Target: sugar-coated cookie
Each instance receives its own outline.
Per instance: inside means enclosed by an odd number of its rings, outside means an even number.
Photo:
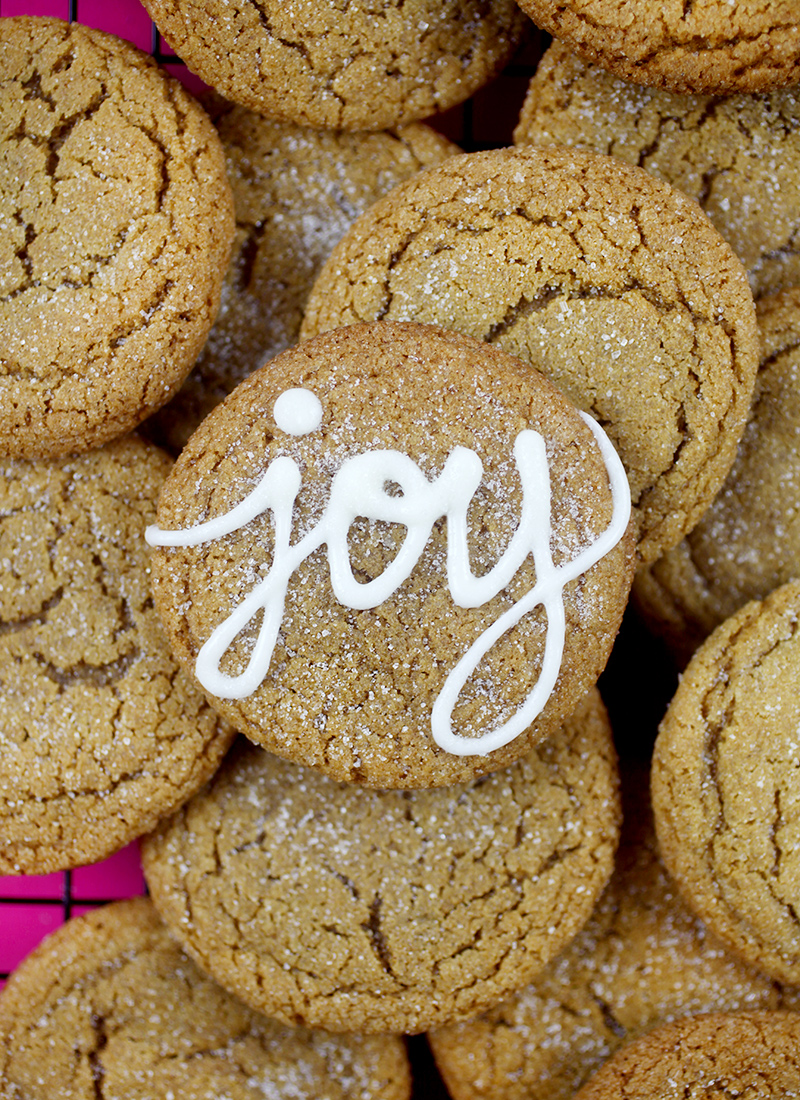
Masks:
[[[586,920],[611,871],[618,832],[617,772],[610,727],[598,693],[594,689],[563,728],[517,763],[464,785],[425,791],[376,791],[334,782],[317,771],[286,763],[242,739],[208,787],[143,843],[143,863],[152,898],[173,933],[202,967],[253,1007],[286,1022],[338,1030],[415,1032],[480,1012],[526,982],[558,952]]]
[[[557,40],[547,50],[532,79],[514,136],[515,143],[577,147],[615,156],[644,169],[694,198],[745,266],[756,297],[800,284],[800,250],[797,246],[800,229],[800,91],[795,86],[760,94],[720,97],[676,94],[630,83],[582,60]]]
[[[652,630],[663,636],[679,664],[685,664],[701,641],[717,626],[749,600],[761,598],[800,575],[800,457],[800,288],[759,299],[757,312],[762,342],[761,360],[749,420],[728,478],[699,523],[679,545],[637,573],[633,587],[637,606]]]
[[[521,8],[543,29],[566,43],[583,57],[635,83],[661,87],[677,93],[707,93],[721,96],[738,92],[759,92],[796,83],[800,80],[800,15],[794,0],[709,0],[698,3],[670,3],[661,7],[656,18],[648,0],[631,0],[623,5],[613,0],[567,0],[557,5],[547,0],[521,0]]]
[[[465,100],[502,68],[519,42],[528,22],[512,0],[351,0],[344,5],[337,0],[261,0],[244,4],[236,0],[144,0],[145,7],[178,55],[210,85],[231,100],[263,114],[313,127],[377,131],[424,118]]]
[[[331,777],[377,787],[428,787],[463,781],[521,757],[569,715],[605,666],[629,592],[634,558],[627,482],[620,461],[595,421],[584,417],[540,375],[501,351],[467,337],[420,325],[380,322],[333,331],[289,349],[246,380],[204,421],[182,453],[161,493],[157,527],[151,531],[155,598],[176,654],[235,728],[281,756],[324,769]]]
[[[719,1100],[730,1097],[745,1097],[749,1100],[796,1100],[800,1095],[800,1014],[792,1012],[745,1012],[741,1013],[716,1013],[686,1018],[656,1029],[620,1050],[575,1096],[574,1100],[684,1100]]]
[[[360,133],[311,129],[265,118],[247,109],[228,105],[212,115],[223,143],[238,221],[231,260],[222,288],[220,310],[202,352],[179,394],[146,425],[147,434],[177,454],[205,415],[253,370],[297,341],[308,293],[324,261],[358,215],[397,183],[461,150],[423,123],[410,124],[394,132]]]
[[[21,17],[0,19],[0,272],[0,454],[27,458],[76,453],[126,433],[174,394],[193,364],[214,318],[233,231],[233,209],[221,145],[211,122],[192,98],[148,56],[114,36],[58,20]]]
[[[95,1100],[99,1097],[123,1097],[127,1100],[295,1100],[301,1097],[343,1100],[408,1100],[411,1090],[408,1060],[401,1041],[393,1037],[342,1036],[282,1026],[245,1006],[200,972],[169,935],[147,898],[116,902],[69,921],[23,961],[0,996],[0,1095],[28,1100]]]
[[[435,323],[495,343],[542,371],[580,408],[591,412],[607,429],[627,469],[640,530],[639,554],[647,562],[674,544],[696,523],[729,469],[745,421],[757,363],[757,334],[752,296],[741,264],[694,202],[641,170],[584,150],[544,150],[529,146],[455,157],[396,188],[356,222],[327,262],[312,292],[301,332],[305,338],[339,325],[377,318]]]
[[[232,736],[173,657],[152,601],[144,528],[154,517],[157,496],[171,464],[163,453],[132,436],[75,458],[31,461],[6,459],[0,465],[0,805],[0,874],[43,873],[100,860],[155,825],[159,817],[172,812],[214,772]]]
[[[781,587],[762,602],[751,602],[715,630],[690,661],[659,731],[653,761],[652,792],[659,843],[664,861],[691,907],[734,951],[778,980],[800,984],[800,843],[800,797],[797,780],[800,763],[800,635],[800,580]]]
[[[452,1100],[567,1100],[618,1047],[652,1028],[680,1016],[715,1011],[731,1012],[757,1009],[800,1008],[800,990],[782,986],[729,953],[684,904],[673,882],[658,859],[649,805],[647,776],[641,767],[622,766],[623,828],[613,876],[588,922],[566,948],[531,984],[480,1017],[433,1031],[428,1038]]]

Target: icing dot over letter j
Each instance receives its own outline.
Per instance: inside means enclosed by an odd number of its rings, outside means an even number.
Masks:
[[[460,445],[450,453],[439,476],[431,481],[411,458],[397,450],[374,450],[346,459],[333,477],[328,503],[317,525],[295,544],[290,543],[294,505],[302,480],[295,460],[283,455],[275,459],[250,494],[228,513],[184,531],[166,531],[149,526],[145,538],[153,546],[193,546],[231,534],[265,511],[273,512],[275,545],[269,573],[210,635],[197,656],[196,677],[207,690],[221,698],[243,698],[253,693],[266,677],[282,621],[289,580],[299,564],[325,544],[333,592],[340,604],[356,609],[372,609],[391,597],[411,574],[438,518],[447,518],[447,583],[456,606],[478,608],[506,588],[528,555],[533,555],[537,579],[533,587],[478,637],[448,675],[432,709],[431,728],[435,742],[456,755],[482,755],[504,746],[527,729],[544,707],[556,683],[562,660],[565,635],[564,587],[604,557],[624,535],[630,515],[630,494],[623,466],[601,427],[581,412],[595,438],[608,472],[614,506],[608,528],[572,559],[556,568],[551,551],[551,490],[545,443],[540,434],[527,428],[515,437],[514,455],[522,487],[522,504],[519,525],[506,549],[489,573],[477,578],[470,569],[466,511],[484,473],[477,453]],[[509,720],[475,738],[453,733],[452,717],[459,695],[484,656],[501,637],[539,604],[548,616],[544,655],[538,680],[521,707]],[[352,572],[346,537],[355,517],[404,525],[407,531],[401,549],[380,576],[366,583],[358,582]],[[273,406],[277,427],[291,434],[303,436],[321,424],[322,408],[317,396],[302,388],[283,392]],[[220,671],[221,660],[239,633],[262,611],[264,616],[246,668],[234,677]],[[403,492],[395,496],[386,492],[387,483],[396,483]]]

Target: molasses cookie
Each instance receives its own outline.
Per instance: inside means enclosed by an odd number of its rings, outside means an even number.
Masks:
[[[800,580],[781,587],[761,603],[752,601],[718,628],[692,657],[662,724],[654,752],[652,785],[656,825],[664,862],[677,881],[686,900],[712,930],[739,955],[779,980],[800,985],[800,920],[796,901],[800,895],[800,800],[798,792],[800,705],[797,689],[800,678]]]
[[[428,1038],[452,1100],[569,1100],[597,1068],[624,1043],[660,1024],[681,1016],[706,1012],[800,1007],[800,991],[782,987],[728,953],[684,904],[658,858],[649,804],[647,776],[623,767],[623,828],[613,876],[590,919],[568,946],[532,983],[480,1017],[433,1031]]]
[[[641,170],[589,152],[522,147],[456,157],[396,188],[356,222],[327,262],[312,292],[302,330],[304,338],[339,325],[375,318],[433,323],[495,343],[542,371],[580,408],[591,412],[606,427],[626,467],[640,530],[639,554],[647,562],[678,542],[702,514],[727,473],[745,421],[757,364],[757,334],[752,297],[742,265],[693,201]]]
[[[673,94],[632,84],[578,58],[559,42],[554,42],[545,54],[532,80],[514,137],[515,143],[577,147],[615,156],[643,168],[694,198],[745,266],[755,296],[800,284],[800,93],[793,87],[757,95],[738,95],[722,98]]]
[[[705,0],[701,3],[672,4],[661,7],[656,18],[649,0],[633,0],[623,5],[611,0],[567,0],[557,5],[547,0],[521,0],[520,6],[538,26],[564,42],[588,61],[602,66],[623,79],[680,93],[707,93],[720,96],[741,92],[760,92],[797,83],[800,78],[800,17],[795,0]]]
[[[796,1100],[800,1095],[800,1014],[779,1012],[717,1013],[686,1018],[656,1029],[619,1051],[575,1096],[574,1100],[676,1100],[690,1096],[695,1100],[717,1100],[722,1097],[746,1097],[750,1100]]]
[[[634,584],[637,606],[651,628],[663,636],[679,663],[686,664],[694,650],[710,632],[750,599],[761,598],[800,575],[800,460],[797,443],[800,436],[800,288],[760,299],[757,312],[762,341],[761,361],[749,419],[730,474],[701,521],[678,546],[638,572]]]
[[[175,653],[237,730],[286,758],[323,769],[334,778],[376,787],[427,788],[463,781],[519,758],[570,715],[606,663],[627,599],[634,564],[629,495],[623,467],[598,424],[580,413],[540,375],[503,352],[466,337],[420,325],[380,322],[333,331],[284,352],[243,382],[201,425],[182,453],[161,493],[157,527],[152,528],[154,593]]]
[[[394,132],[360,133],[313,130],[264,118],[242,107],[229,107],[214,118],[226,153],[228,174],[233,189],[237,225],[231,262],[222,287],[220,311],[194,369],[176,398],[147,424],[147,434],[177,454],[204,416],[253,370],[297,341],[307,296],[324,261],[358,215],[400,181],[460,150],[427,126],[413,123]]]
[[[116,37],[60,20],[21,17],[0,20],[0,206],[3,226],[0,251],[0,454],[27,458],[76,453],[122,435],[163,404],[179,387],[201,349],[216,312],[233,230],[232,201],[220,142],[207,116],[177,82],[161,71],[152,59]]]
[[[599,696],[594,689],[562,729],[515,764],[461,786],[425,791],[375,791],[333,781],[314,770],[287,763],[241,740],[209,787],[143,842],[143,865],[153,900],[174,934],[204,970],[257,1009],[286,1022],[341,1030],[415,1032],[480,1012],[526,982],[560,950],[586,920],[611,871],[618,830],[617,773],[610,728]]]
[[[286,1028],[246,1007],[202,974],[168,934],[148,899],[137,898],[106,906],[65,924],[22,963],[0,997],[0,1092],[4,1097],[23,1096],[28,1100],[50,1100],[68,1095],[73,1100],[93,1100],[102,1095],[134,1100],[179,1097],[183,1100],[295,1100],[299,1097],[334,1097],[338,1100],[409,1100],[410,1071],[402,1041],[393,1037],[335,1036],[317,1031]]]
[[[307,126],[347,130],[386,129],[430,116],[466,99],[500,70],[520,41],[528,22],[513,0],[359,0],[350,0],[344,6],[336,0],[267,0],[244,4],[227,0],[144,0],[147,10],[177,54],[210,85],[231,100],[260,113]]]
[[[165,455],[132,436],[76,458],[45,461],[4,460],[0,480],[0,748],[0,874],[43,873],[100,860],[153,827],[160,816],[170,813],[213,773],[232,737],[172,656],[152,600],[144,532],[170,464]]]

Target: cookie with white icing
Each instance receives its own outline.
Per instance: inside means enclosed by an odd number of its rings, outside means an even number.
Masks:
[[[151,530],[155,597],[176,653],[234,727],[281,756],[323,769],[334,778],[377,787],[416,788],[460,782],[518,759],[569,715],[605,665],[627,599],[633,562],[627,482],[619,460],[601,430],[540,376],[511,357],[470,338],[420,325],[377,323],[337,330],[287,350],[243,383],[197,430],[168,479],[159,503],[158,528]]]

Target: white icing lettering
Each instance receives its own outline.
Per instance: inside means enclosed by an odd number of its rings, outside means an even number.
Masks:
[[[431,727],[435,742],[457,756],[486,754],[508,743],[527,729],[548,702],[561,666],[565,636],[564,587],[605,556],[624,535],[630,515],[630,494],[623,466],[601,427],[581,413],[593,433],[605,463],[612,492],[612,519],[607,529],[574,558],[557,568],[551,553],[551,486],[544,439],[528,428],[516,436],[514,454],[523,492],[519,524],[506,550],[488,573],[477,578],[470,568],[466,513],[484,472],[479,456],[469,448],[455,447],[438,477],[430,481],[411,458],[395,450],[376,450],[345,459],[332,481],[328,503],[318,523],[298,543],[290,544],[294,504],[301,485],[301,474],[293,458],[276,457],[251,493],[230,512],[184,531],[165,531],[151,525],[145,535],[152,546],[196,546],[232,533],[269,510],[274,518],[274,554],[268,574],[210,635],[197,656],[196,675],[207,691],[222,698],[243,698],[252,694],[266,677],[282,621],[289,581],[298,566],[317,549],[326,544],[332,589],[339,603],[358,610],[373,608],[391,597],[411,574],[439,517],[447,520],[447,583],[456,606],[480,607],[508,586],[529,553],[534,558],[536,585],[478,637],[447,677],[432,710]],[[452,717],[459,695],[480,662],[498,640],[539,604],[548,618],[543,660],[536,684],[516,713],[500,726],[475,738],[453,733]],[[407,533],[398,553],[381,575],[363,584],[353,576],[346,537],[355,517],[403,525]],[[322,408],[316,396],[305,390],[289,390],[277,399],[274,410],[277,426],[298,435],[317,429]],[[219,664],[237,636],[261,610],[264,618],[245,670],[233,677],[222,672]],[[283,397],[292,399],[279,409]],[[386,491],[390,483],[400,492]]]

